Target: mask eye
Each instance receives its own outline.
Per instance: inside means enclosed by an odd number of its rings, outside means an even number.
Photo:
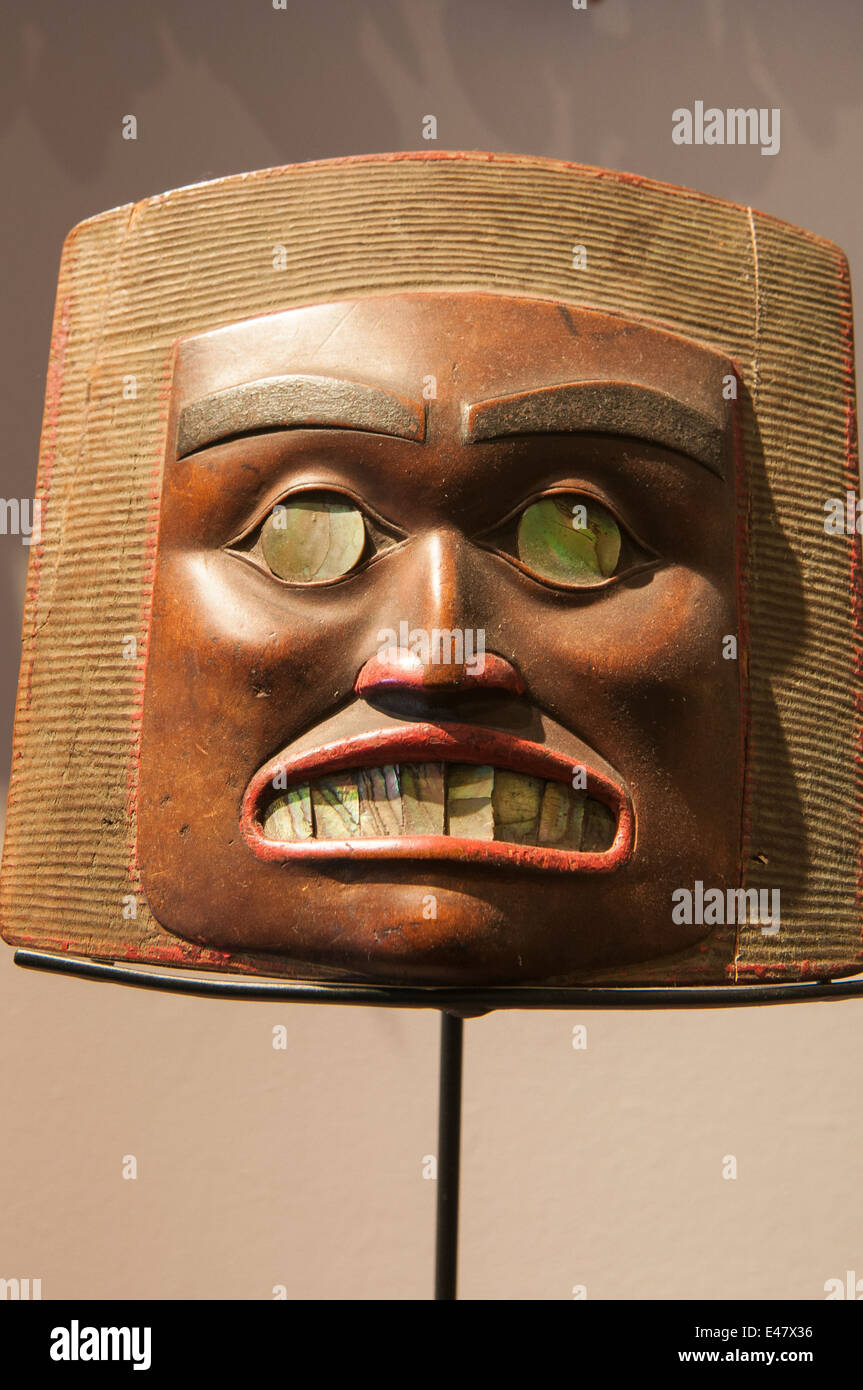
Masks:
[[[272,573],[282,580],[297,583],[331,580],[344,576],[356,567],[365,554],[368,538],[361,510],[347,499],[330,494],[299,494],[276,505],[260,528],[260,545],[262,558]]]
[[[399,533],[386,522],[369,514],[350,496],[335,490],[319,489],[293,493],[276,503],[265,518],[225,548],[230,552],[246,559],[268,575],[294,585],[312,585],[338,581],[352,573],[397,542]]]
[[[509,556],[534,577],[560,587],[583,588],[596,587],[655,558],[636,541],[608,509],[590,496],[574,492],[557,492],[541,497],[530,503],[500,528],[493,539],[487,538],[496,550]]]
[[[519,560],[529,569],[543,578],[559,584],[590,585],[600,582],[614,575],[621,553],[621,530],[613,516],[596,502],[583,497],[574,503],[568,494],[557,494],[537,500],[525,509],[519,521],[516,534],[516,549]]]

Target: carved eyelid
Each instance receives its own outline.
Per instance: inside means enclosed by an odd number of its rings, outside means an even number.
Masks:
[[[305,496],[331,495],[333,499],[342,500],[354,506],[366,520],[371,522],[385,533],[391,532],[399,538],[405,538],[407,533],[388,518],[382,516],[366,501],[346,487],[329,484],[301,483],[281,493],[275,501],[269,501],[262,507],[256,509],[252,519],[223,546],[229,550],[247,540],[262,527],[278,506],[283,506],[290,500],[297,500]]]
[[[264,523],[278,505],[283,505],[290,499],[308,495],[331,494],[335,498],[342,498],[356,507],[363,515],[386,533],[390,532],[400,539],[407,539],[410,533],[389,518],[382,515],[366,500],[344,484],[302,482],[280,493],[277,499],[257,508],[252,519],[224,545],[229,549],[248,539],[251,534]],[[529,506],[548,497],[562,494],[582,497],[605,508],[619,525],[639,545],[652,554],[651,548],[642,541],[630,524],[622,519],[614,506],[602,495],[588,486],[556,485],[530,494],[521,500],[503,516],[474,534],[472,539],[481,543],[485,537],[493,535],[524,512]]]
[[[279,494],[278,498],[257,509],[254,518],[230,541],[221,548],[279,585],[296,591],[323,589],[339,584],[366,570],[388,551],[398,545],[401,532],[349,489],[337,486],[301,483]],[[355,560],[345,570],[322,577],[289,577],[274,567],[273,557],[266,552],[266,526],[280,508],[293,501],[300,501],[305,498],[316,499],[324,503],[341,503],[361,520],[363,544]]]
[[[621,579],[655,566],[662,559],[655,549],[643,540],[629,523],[623,520],[614,506],[590,487],[561,484],[532,493],[508,512],[503,519],[477,536],[477,543],[499,556],[519,571],[543,586],[561,592],[584,594],[608,588]],[[523,517],[531,506],[548,499],[562,496],[575,499],[574,506],[582,502],[600,507],[612,518],[627,546],[641,552],[625,568],[598,579],[593,583],[568,583],[564,580],[554,579],[535,570],[517,555],[494,544],[494,538]]]
[[[522,515],[531,505],[551,497],[564,495],[586,500],[602,507],[610,514],[618,525],[624,530],[640,545],[650,552],[650,547],[642,541],[628,521],[623,520],[614,504],[598,490],[594,490],[589,484],[558,484],[534,492],[523,498],[501,518],[477,534],[476,539],[480,542],[484,537],[493,535]]]

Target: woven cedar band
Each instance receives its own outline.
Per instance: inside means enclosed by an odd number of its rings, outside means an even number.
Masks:
[[[106,212],[73,229],[63,250],[52,339],[36,496],[42,501],[42,538],[30,553],[8,817],[0,889],[3,934],[10,943],[44,951],[288,976],[304,974],[295,964],[197,948],[164,932],[148,911],[135,862],[137,760],[158,505],[173,343],[178,337],[291,306],[394,290],[472,288],[560,299],[601,310],[633,314],[719,349],[737,362],[748,392],[742,415],[749,474],[740,532],[743,545],[740,646],[746,680],[741,886],[782,891],[782,929],[775,936],[741,925],[733,965],[708,942],[677,958],[581,977],[577,983],[630,984],[808,980],[860,970],[860,554],[858,537],[824,536],[824,501],[858,489],[850,294],[846,259],[834,244],[747,208],[640,178],[547,160],[498,155],[427,153],[353,158],[268,170],[189,187]],[[122,400],[123,378],[136,377],[137,400]],[[573,246],[587,247],[587,265],[573,268]],[[119,659],[128,636],[136,637],[137,656]],[[275,247],[285,247],[284,268],[274,270]],[[132,894],[137,916],[123,916]]]

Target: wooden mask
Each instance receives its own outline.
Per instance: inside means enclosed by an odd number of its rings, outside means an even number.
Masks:
[[[31,558],[0,908],[6,940],[51,951],[296,977],[432,984],[727,982],[823,978],[860,969],[859,543],[854,526],[829,529],[830,506],[857,488],[849,286],[838,248],[747,209],[621,175],[521,157],[412,155],[323,162],[202,184],[103,215],[74,229],[63,253],[40,464],[41,539]]]

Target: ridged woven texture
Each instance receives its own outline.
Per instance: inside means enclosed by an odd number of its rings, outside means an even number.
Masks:
[[[134,855],[137,759],[154,552],[173,342],[179,336],[304,303],[411,288],[470,288],[549,296],[600,309],[632,313],[717,347],[738,361],[751,401],[742,412],[749,483],[741,504],[741,535],[748,533],[740,628],[749,686],[741,882],[782,891],[782,928],[775,937],[741,926],[733,963],[709,944],[677,958],[590,977],[608,982],[810,978],[860,967],[860,540],[824,534],[824,500],[858,490],[850,297],[845,258],[832,244],[744,208],[630,176],[548,161],[505,156],[416,154],[329,161],[255,173],[180,190],[106,213],[74,229],[64,247],[50,359],[37,492],[43,503],[43,539],[31,549],[0,906],[3,934],[13,944],[113,958],[290,974],[304,973],[279,961],[200,950],[165,933],[152,918],[140,889]],[[587,267],[572,268],[575,245],[587,248]],[[123,398],[125,376],[137,378],[137,399]],[[285,247],[286,268],[274,269],[274,247]],[[137,656],[123,657],[129,636],[136,638]]]

